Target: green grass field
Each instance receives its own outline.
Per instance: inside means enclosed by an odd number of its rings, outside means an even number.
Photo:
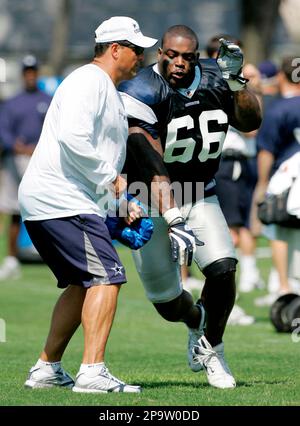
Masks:
[[[193,373],[188,369],[186,357],[187,331],[185,325],[167,323],[157,315],[153,307],[146,299],[132,262],[130,252],[122,248],[119,251],[127,270],[128,283],[124,285],[120,295],[117,313],[107,349],[106,362],[113,374],[133,384],[141,384],[144,390],[142,394],[107,394],[100,395],[76,394],[64,389],[34,390],[24,389],[23,384],[26,378],[28,370],[36,361],[46,336],[53,306],[59,294],[54,278],[44,265],[24,265],[22,279],[0,283],[0,317],[6,322],[6,342],[0,343],[1,374],[0,379],[0,406],[42,406],[49,405],[74,406],[78,405],[101,406],[279,406],[300,405],[300,377],[299,373],[300,343],[293,343],[290,334],[277,334],[269,321],[268,308],[254,308],[253,298],[265,294],[260,290],[240,298],[238,303],[256,318],[256,323],[250,326],[228,326],[225,336],[226,354],[230,366],[237,380],[237,388],[233,390],[221,390],[208,387],[204,373]],[[75,375],[80,364],[83,344],[82,332],[78,329],[65,354],[63,364],[70,373]],[[259,261],[263,276],[266,280],[270,265],[270,259],[264,259]]]

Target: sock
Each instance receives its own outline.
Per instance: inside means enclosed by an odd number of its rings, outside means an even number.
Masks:
[[[39,359],[36,364],[35,366],[40,368],[44,370],[45,371],[51,372],[56,371],[61,367],[61,363],[60,361],[56,362],[46,362],[40,359]]]
[[[245,274],[246,275],[251,274],[254,270],[256,271],[257,269],[256,264],[256,260],[255,256],[251,255],[242,255],[240,258],[240,265],[241,273]]]
[[[276,269],[275,268],[271,268],[271,270],[269,274],[268,283],[268,285],[267,285],[269,293],[278,293],[280,289],[280,286],[279,275]]]
[[[104,362],[100,362],[102,363],[83,364],[81,364],[80,368],[79,373],[83,373],[92,372],[96,374],[99,374],[102,369],[104,365]]]

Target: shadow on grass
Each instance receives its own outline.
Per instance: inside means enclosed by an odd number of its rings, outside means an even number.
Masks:
[[[193,388],[197,389],[201,388],[205,389],[206,388],[214,388],[207,383],[195,383],[180,381],[165,380],[164,382],[155,381],[139,382],[140,386],[145,390],[147,389],[162,388],[178,387],[189,388]],[[281,381],[277,380],[256,380],[249,382],[241,381],[237,381],[237,387],[239,388],[243,387],[248,388],[254,387],[258,385],[281,385],[287,383],[283,380]]]
[[[259,385],[281,385],[286,384],[286,381],[282,380],[281,381],[277,380],[253,380],[255,381],[247,382],[241,381],[237,381],[237,387],[253,387]]]
[[[192,383],[180,381],[166,381],[160,382],[152,381],[149,381],[145,382],[139,382],[139,383],[143,389],[166,388],[174,387],[191,388],[206,388],[211,386],[207,383]]]

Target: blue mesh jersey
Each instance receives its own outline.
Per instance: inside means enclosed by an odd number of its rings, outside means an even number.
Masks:
[[[164,78],[159,75],[155,70],[152,64],[139,72],[136,77],[130,80],[124,81],[119,85],[118,90],[123,94],[129,95],[124,98],[122,95],[125,105],[126,111],[128,115],[129,126],[132,127],[136,125],[146,130],[155,138],[159,137],[164,138],[166,131],[167,124],[171,121],[172,115],[172,97],[173,91],[168,85]],[[135,100],[138,102],[130,102]]]
[[[300,150],[300,96],[276,99],[268,109],[263,119],[263,121],[257,136],[257,149],[271,152],[274,156],[274,162],[272,172],[273,173],[278,169],[282,162],[286,160]]]
[[[200,59],[196,69],[195,78],[190,87],[186,89],[174,90],[168,86],[167,82],[159,75],[157,65],[152,65],[141,70],[135,78],[122,83],[119,87],[128,114],[130,127],[136,125],[145,129],[155,138],[160,136],[164,152],[164,162],[172,182],[200,182],[209,183],[213,178],[218,168],[223,144],[231,117],[233,113],[233,96],[222,76],[215,60],[207,59]]]

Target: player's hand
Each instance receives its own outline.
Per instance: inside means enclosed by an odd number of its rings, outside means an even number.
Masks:
[[[217,58],[217,63],[221,71],[223,77],[227,82],[231,91],[236,91],[244,89],[246,84],[248,80],[244,78],[242,74],[243,58],[243,53],[240,47],[232,42],[222,38],[218,41],[220,41],[220,46]]]
[[[196,250],[196,245],[203,246],[204,244],[203,242],[197,239],[192,230],[185,222],[178,208],[173,208],[164,213],[164,217],[167,221],[169,225],[168,229],[171,246],[171,251],[172,259],[175,263],[177,260],[180,265],[184,265],[190,266],[192,262],[194,254]]]

